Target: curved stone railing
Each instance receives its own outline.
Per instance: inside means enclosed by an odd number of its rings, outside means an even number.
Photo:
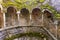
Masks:
[[[21,35],[24,37],[24,35],[29,36],[31,35],[31,36],[40,36],[41,37],[41,35],[39,33],[45,33],[45,35],[47,35],[48,38],[50,38],[51,40],[57,40],[57,38],[49,32],[49,31],[45,28],[44,27],[37,27],[37,26],[14,26],[14,27],[7,27],[7,28],[2,28],[2,29],[0,29],[0,40],[5,40],[6,39],[6,40],[9,40],[9,38],[12,40],[12,39],[15,39],[16,38],[19,39]],[[28,28],[27,30],[25,28]],[[38,30],[38,29],[40,29]],[[30,33],[32,33],[30,34]],[[36,27],[36,28],[35,28]],[[33,29],[33,30],[32,29]],[[35,32],[35,33],[34,33]],[[23,35],[22,34],[23,34]],[[47,34],[48,34],[48,35]],[[18,38],[17,38],[18,37]],[[7,39],[6,38],[7,38]],[[46,40],[46,39],[45,40]]]

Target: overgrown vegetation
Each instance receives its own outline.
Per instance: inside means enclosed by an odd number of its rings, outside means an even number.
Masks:
[[[35,7],[38,6],[36,5],[40,3],[41,4],[46,0],[11,0],[13,1],[9,0],[5,0],[2,4],[4,8],[7,8],[9,6],[14,6],[19,10],[22,8],[28,8],[30,10]],[[48,8],[51,12],[52,10],[52,14],[53,13],[55,18],[60,18],[60,13],[55,10],[54,7],[51,6],[47,4],[43,5],[40,5],[40,8],[43,9]]]
[[[33,32],[35,33],[31,32],[28,32],[30,33],[22,33],[14,35],[10,36],[12,37],[6,38],[4,39],[7,40],[12,40],[16,38],[25,37],[23,36],[28,37],[38,37],[43,38],[47,38],[46,34],[41,33],[37,32],[39,33]]]

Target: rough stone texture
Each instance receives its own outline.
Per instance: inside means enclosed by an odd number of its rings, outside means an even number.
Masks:
[[[42,18],[42,14],[40,9],[39,8],[35,8],[32,10],[31,19],[31,25],[34,26],[41,26],[43,21]]]
[[[1,7],[0,9],[0,28],[3,28],[4,24],[3,17],[3,13],[1,11]]]
[[[18,25],[17,21],[18,19],[17,18],[16,9],[13,7],[8,7],[7,9],[7,13],[5,14],[6,16],[6,25],[7,27],[11,26]]]
[[[25,8],[22,8],[20,12],[21,12],[19,15],[19,26],[29,26],[30,24],[30,17],[29,10]]]

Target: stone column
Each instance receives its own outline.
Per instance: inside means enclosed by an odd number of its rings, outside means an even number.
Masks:
[[[4,26],[3,14],[1,11],[1,7],[0,10],[0,28],[3,28]]]

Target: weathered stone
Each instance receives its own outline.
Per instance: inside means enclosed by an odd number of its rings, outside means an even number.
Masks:
[[[0,9],[0,28],[3,28],[4,26],[3,15],[2,11],[1,13],[1,7]]]
[[[51,13],[47,10],[45,10],[44,13],[44,22],[43,20],[45,28],[47,28],[56,38],[57,32],[56,34],[57,29],[56,31],[56,25],[55,27],[54,21],[53,14]]]
[[[17,12],[15,8],[11,6],[7,8],[6,19],[6,25],[7,27],[12,26],[14,26],[18,24],[17,21],[17,16],[16,12]]]
[[[29,10],[25,8],[23,8],[22,10],[21,8],[20,14],[19,25],[22,26],[28,26],[30,22],[30,17]]]
[[[34,8],[32,11],[31,18],[31,22],[32,20],[31,25],[36,26],[41,26],[42,24],[42,20],[43,22],[42,17],[42,13],[40,9],[38,8]]]

